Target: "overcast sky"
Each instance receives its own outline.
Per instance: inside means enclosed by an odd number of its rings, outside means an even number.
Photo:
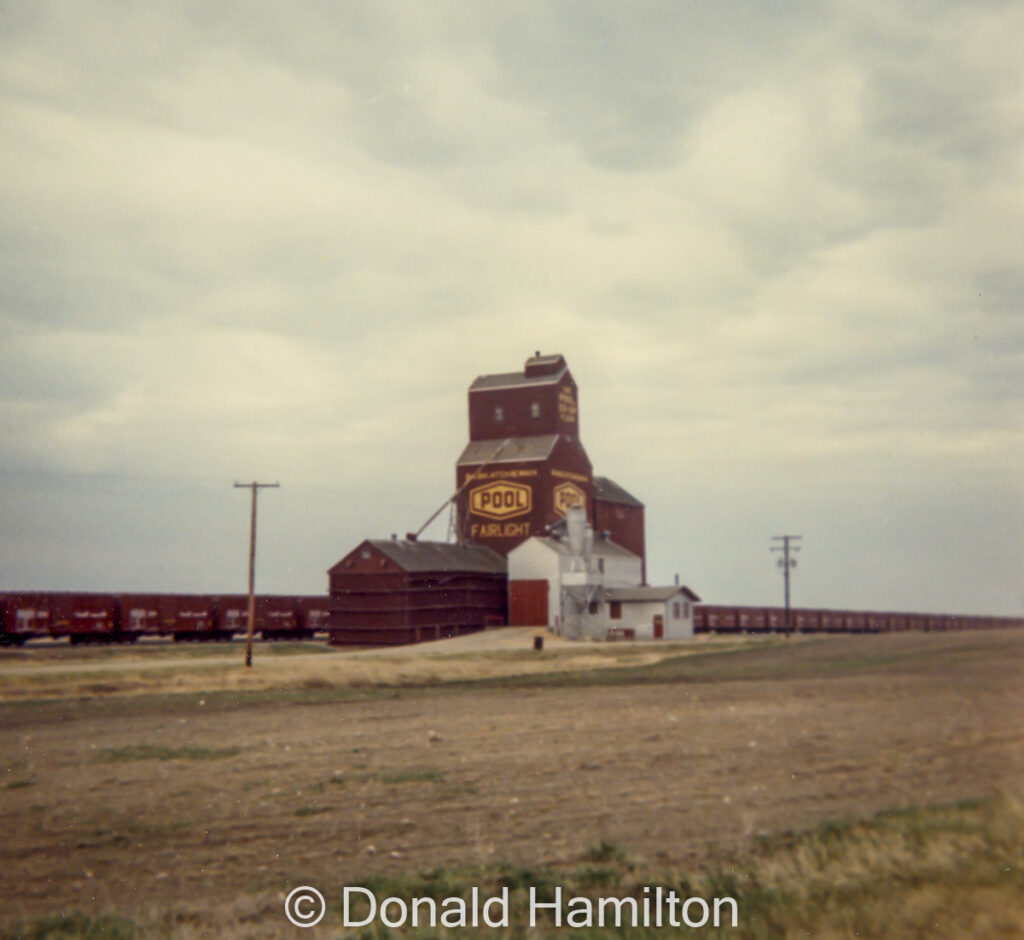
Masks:
[[[564,353],[580,388],[582,438],[597,473],[611,477],[647,504],[649,579],[666,584],[674,573],[711,603],[782,603],[782,578],[768,547],[773,534],[804,536],[792,596],[796,605],[1024,614],[1024,6],[1019,2],[588,2],[135,2],[0,2],[0,588],[244,591],[250,507],[236,480],[281,481],[261,496],[258,590],[321,593],[327,568],[363,539],[416,529],[454,490],[454,463],[467,438],[466,392],[475,375],[518,370],[533,350]],[[444,516],[427,534],[445,537]]]

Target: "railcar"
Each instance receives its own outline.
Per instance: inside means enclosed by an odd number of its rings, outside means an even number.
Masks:
[[[7,592],[0,595],[0,646],[20,646],[34,637],[50,635],[52,602],[46,594],[38,592]]]
[[[768,619],[766,613],[763,608],[737,608],[736,615],[737,627],[746,633],[765,632],[769,629]]]
[[[70,643],[131,643],[144,636],[168,636],[179,642],[228,640],[248,630],[248,595],[221,595],[132,593],[120,594],[0,591],[0,646],[19,646],[36,638],[67,638]],[[788,624],[784,608],[700,604],[693,607],[695,633],[877,633],[1024,628],[1024,618],[791,608]],[[307,639],[329,628],[329,597],[321,596],[257,595],[255,631],[262,639]]]
[[[307,622],[309,608],[304,608],[299,597],[285,596],[264,596],[257,600],[257,623],[263,640],[286,639],[305,639],[312,638],[315,631]]]
[[[246,595],[216,595],[135,593],[117,594],[56,592],[0,592],[0,646],[23,646],[28,640],[44,638],[66,639],[73,645],[92,643],[132,643],[144,636],[168,636],[179,642],[230,640],[235,634],[246,632],[248,624],[248,599]],[[327,629],[329,610],[327,597],[313,596],[257,595],[255,631],[263,640],[284,639],[307,639]]]
[[[1017,628],[1024,628],[1024,618],[925,614],[876,611],[861,611],[790,608],[788,627],[785,608],[734,607],[702,604],[694,606],[694,633],[783,633],[793,631],[803,633],[882,633],[916,631],[923,632]]]
[[[827,610],[821,611],[820,625],[822,632],[829,633],[840,633],[845,631],[845,621],[842,612]]]
[[[221,626],[224,619],[223,612],[218,607],[215,597],[210,595],[165,595],[163,601],[164,631],[172,636],[176,642],[203,641],[224,641],[232,639],[233,631],[229,626]]]
[[[301,620],[306,635],[310,638],[317,633],[326,631],[329,626],[330,612],[327,598],[318,596],[301,596],[297,598]]]
[[[120,594],[117,599],[120,607],[121,630],[129,641],[133,642],[143,635],[162,635],[164,631],[164,607],[162,594]]]
[[[67,635],[71,644],[128,641],[128,636],[122,631],[121,609],[114,595],[92,594],[73,594],[71,600],[70,617],[65,627],[57,627],[58,632],[50,631],[53,636]],[[137,639],[138,634],[133,634],[131,639]]]
[[[821,632],[821,611],[817,610],[803,609],[798,609],[791,612],[791,625],[793,630],[797,632],[809,633],[814,632]]]

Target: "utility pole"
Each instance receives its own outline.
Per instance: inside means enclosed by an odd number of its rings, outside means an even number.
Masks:
[[[235,488],[251,488],[251,515],[248,586],[248,619],[245,666],[250,669],[252,665],[252,651],[255,621],[255,605],[254,582],[257,508],[257,493],[260,488],[277,488],[281,485],[276,482],[271,484],[254,482],[248,483],[234,483]]]
[[[784,543],[780,546],[773,546],[770,550],[774,552],[783,552],[783,556],[778,559],[777,565],[783,569],[785,597],[785,628],[788,634],[792,630],[790,608],[790,569],[797,566],[796,559],[791,557],[791,553],[796,554],[800,549],[799,545],[790,545],[803,537],[799,535],[782,535],[772,537],[772,541],[778,541]]]

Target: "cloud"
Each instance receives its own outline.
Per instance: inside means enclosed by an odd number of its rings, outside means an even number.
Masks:
[[[2,548],[11,578],[108,588],[154,530],[174,527],[160,578],[184,586],[197,563],[215,580],[224,545],[197,557],[183,505],[227,526],[214,493],[239,475],[276,477],[297,531],[274,564],[305,584],[362,537],[415,527],[448,493],[465,433],[465,389],[476,374],[514,370],[533,349],[565,352],[581,387],[584,439],[594,463],[649,504],[652,573],[681,557],[719,597],[753,598],[772,589],[755,562],[735,579],[721,575],[746,541],[798,523],[846,553],[819,574],[820,602],[844,595],[838,570],[865,584],[878,576],[876,534],[861,519],[892,517],[885,540],[907,559],[881,593],[910,607],[948,577],[947,549],[923,535],[955,517],[966,545],[989,566],[962,587],[960,608],[1018,610],[1024,575],[1009,562],[1024,549],[1021,484],[1024,275],[1018,251],[1023,210],[1021,12],[1016,4],[766,4],[731,7],[553,2],[518,4],[150,4],[144,8],[47,2],[0,8],[0,200],[0,431],[0,493],[32,509]],[[92,519],[118,500],[146,519],[146,531],[109,542],[108,564],[82,568]],[[45,549],[55,527],[69,541],[66,555]],[[44,497],[53,480],[64,481],[56,505]],[[163,505],[144,509],[147,480]]]

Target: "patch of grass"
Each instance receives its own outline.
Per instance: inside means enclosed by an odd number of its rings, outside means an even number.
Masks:
[[[490,688],[613,685],[667,680],[645,674],[646,667],[634,665],[611,645],[590,645],[554,651],[549,658],[551,671],[532,676],[446,681],[412,677],[380,682],[350,680],[336,685],[321,677],[296,678],[291,686],[229,691],[212,685],[204,691],[208,710],[225,711],[263,704],[332,705],[344,702],[397,698],[409,692],[453,694]],[[175,692],[154,687],[181,672],[176,664],[131,675],[121,671],[93,672],[85,684],[74,670],[74,662],[69,662],[69,673],[0,677],[0,693],[9,698],[0,704],[0,716],[25,726],[72,718],[85,719],[109,714],[122,708],[115,695],[90,696],[88,686],[112,684],[118,692],[133,695],[133,711],[140,716],[181,710],[199,690]],[[152,651],[169,657],[201,660],[209,656],[223,657],[226,651],[220,647],[193,646],[187,644]],[[498,662],[522,660],[537,661],[534,651],[494,651],[481,658]],[[572,668],[572,661],[582,655],[604,657],[609,665],[580,673]],[[204,672],[213,682],[235,666],[218,663],[213,668],[203,663]],[[701,658],[708,653],[693,647],[682,658]],[[482,654],[466,653],[443,660],[480,659]],[[344,653],[313,643],[309,649],[324,653]],[[120,658],[108,650],[91,650],[96,657]],[[627,651],[634,656],[650,655],[650,649]],[[296,651],[297,644],[287,642],[281,648]],[[744,641],[743,648],[750,650],[753,641]]]
[[[552,870],[542,867],[520,866],[513,866],[505,864],[498,867],[494,876],[495,884],[499,887],[507,887],[513,892],[524,892],[533,886],[539,899],[547,901],[553,898],[555,893],[554,889],[562,884],[562,879]]]
[[[747,920],[742,937],[788,936],[807,929],[812,935],[885,937],[922,936],[946,937],[1019,935],[1024,929],[1024,911],[1017,901],[1024,889],[1024,810],[1016,799],[1001,798],[930,807],[904,807],[859,820],[830,820],[808,832],[761,839],[753,858],[722,864],[708,874],[704,882],[711,892],[737,897]]]
[[[322,677],[310,677],[302,681],[301,688],[308,690],[312,690],[316,691],[323,690],[332,690],[336,688],[336,684]]]
[[[241,748],[235,747],[216,749],[188,746],[173,748],[164,746],[143,744],[116,748],[107,748],[100,751],[98,759],[104,762],[124,762],[144,760],[209,760],[230,758],[241,752]]]
[[[994,669],[1016,673],[1024,662],[1024,646],[1017,631],[1004,631],[999,635],[971,636],[967,634],[821,635],[803,636],[792,642],[773,637],[734,640],[736,645],[698,640],[654,664],[636,665],[614,655],[614,644],[592,644],[555,657],[549,672],[435,683],[413,679],[403,681],[401,691],[387,682],[346,683],[330,688],[314,676],[306,689],[298,677],[291,686],[244,690],[209,689],[204,692],[208,711],[224,713],[260,705],[334,706],[357,701],[373,701],[411,695],[452,695],[496,689],[580,688],[751,680],[780,680],[837,677],[868,674],[946,674],[954,668],[959,676],[985,676]],[[103,717],[124,708],[116,695],[74,698],[82,689],[63,676],[0,676],[0,695],[16,695],[21,701],[0,702],[0,718],[11,728]],[[92,673],[90,681],[117,681],[122,692],[133,694],[132,711],[139,716],[191,712],[196,692],[159,692],[122,673]],[[559,668],[582,653],[605,656],[608,665],[584,670]]]
[[[276,656],[284,656],[306,654],[336,654],[339,650],[331,648],[325,644],[312,641],[287,641],[283,640],[270,642],[257,648],[257,653],[266,651]]]
[[[16,926],[11,932],[0,935],[4,938],[23,940],[84,940],[131,940],[142,935],[138,926],[132,921],[117,915],[104,915],[96,916],[78,912],[70,912],[50,916]]]
[[[589,850],[586,854],[586,859],[591,862],[624,862],[626,857],[624,851],[618,844],[602,839],[600,843]]]
[[[1024,810],[1017,800],[1003,798],[921,808],[901,808],[865,819],[831,820],[805,833],[787,833],[764,839],[751,852],[722,854],[699,872],[638,871],[621,846],[605,841],[585,854],[585,864],[567,871],[505,865],[440,868],[413,875],[372,875],[359,882],[379,897],[468,897],[474,884],[490,897],[508,887],[511,929],[496,936],[555,940],[571,933],[565,924],[559,929],[543,913],[536,928],[526,929],[531,887],[539,901],[548,902],[561,887],[564,909],[572,897],[650,899],[657,885],[675,892],[681,902],[689,897],[735,899],[739,925],[731,927],[731,905],[723,903],[720,928],[592,927],[573,935],[599,940],[627,937],[658,940],[668,935],[764,940],[810,936],[849,938],[868,936],[885,940],[924,937],[951,940],[1024,935],[1024,910],[1018,901],[1024,894]],[[405,928],[401,936],[424,940],[438,936],[432,929]],[[472,929],[444,931],[449,938],[478,936]],[[367,927],[366,937],[383,937],[382,928]]]
[[[811,936],[850,940],[858,936],[879,940],[987,938],[1024,936],[1024,808],[1019,800],[1005,797],[926,807],[902,807],[865,818],[832,820],[805,832],[772,835],[748,851],[721,853],[701,871],[643,869],[616,843],[602,841],[565,870],[507,864],[447,866],[406,874],[367,872],[351,885],[368,888],[377,898],[469,898],[475,885],[486,899],[508,888],[510,927],[487,932],[497,940],[529,936],[533,940],[557,940],[572,935],[594,940],[662,940],[669,936],[765,940]],[[678,896],[676,912],[687,897],[735,899],[739,925],[731,927],[730,906],[722,905],[722,927],[593,927],[577,931],[564,924],[559,929],[545,911],[534,929],[526,926],[531,888],[539,902],[550,903],[561,888],[564,912],[574,897],[636,899],[638,911],[659,887]],[[70,913],[11,926],[2,937],[114,940],[178,935],[160,927],[160,918],[141,926],[118,916],[96,917]],[[375,923],[351,936],[435,939],[442,934],[428,926],[392,932]],[[330,908],[321,929],[329,934],[341,927],[341,887],[326,891]],[[456,928],[442,931],[447,938],[480,937],[480,930]],[[206,935],[202,916],[187,925],[196,936]],[[326,808],[317,806],[298,809],[296,815],[312,815]]]
[[[11,790],[25,788],[36,785],[36,780],[29,778],[23,779],[8,781],[3,788]]]
[[[584,889],[609,886],[617,883],[620,879],[620,873],[618,869],[612,866],[583,866],[573,873],[573,881]]]
[[[298,817],[305,817],[322,814],[329,812],[331,808],[329,806],[317,805],[308,805],[296,809],[294,815]]]

